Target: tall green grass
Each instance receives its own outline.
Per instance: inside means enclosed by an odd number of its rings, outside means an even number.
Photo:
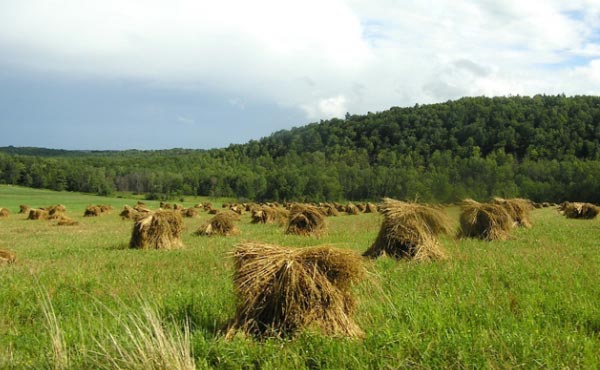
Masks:
[[[600,368],[600,244],[600,220],[567,220],[551,208],[533,211],[533,229],[516,229],[511,240],[492,243],[474,240],[441,239],[451,259],[433,263],[414,263],[383,258],[367,263],[369,279],[354,290],[359,302],[356,320],[367,335],[361,340],[331,338],[307,331],[294,339],[257,341],[241,336],[225,342],[221,332],[235,312],[231,262],[228,256],[238,241],[256,241],[299,247],[326,244],[362,252],[375,240],[381,220],[379,215],[329,217],[327,234],[318,239],[284,235],[281,225],[251,225],[249,215],[242,216],[239,237],[197,237],[191,233],[211,216],[203,213],[197,219],[185,219],[184,249],[171,251],[143,251],[126,249],[133,222],[120,220],[118,213],[124,204],[135,204],[134,199],[100,197],[0,186],[0,207],[8,207],[13,214],[7,219],[0,219],[0,248],[17,252],[17,264],[0,268],[0,368],[337,368],[506,368],[511,367]],[[29,221],[17,213],[19,204],[42,206],[58,203],[66,204],[69,216],[81,222],[78,226],[60,227],[45,221]],[[86,204],[110,204],[116,207],[113,213],[96,218],[82,218]],[[190,206],[201,199],[190,199],[183,204]],[[457,209],[449,209],[456,222]]]

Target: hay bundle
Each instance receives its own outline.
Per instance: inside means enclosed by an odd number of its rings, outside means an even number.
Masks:
[[[61,214],[58,219],[57,226],[75,226],[79,224],[79,222],[72,219],[68,217]]]
[[[29,206],[25,205],[20,205],[19,207],[20,209],[19,214],[29,214],[29,210],[31,209]]]
[[[168,203],[161,201],[159,207],[159,208],[167,210],[173,209],[173,206],[169,203]]]
[[[300,204],[295,204],[290,210],[288,218],[288,224],[285,233],[287,234],[306,235],[304,236],[313,235],[321,235],[326,229],[325,217],[322,212],[318,207]]]
[[[236,235],[240,233],[240,231],[236,225],[235,222],[239,220],[239,216],[237,214],[230,212],[222,212],[211,218],[208,222],[200,227],[195,233],[196,235],[203,236],[227,236]]]
[[[398,259],[403,258],[411,259],[416,261],[442,259],[446,258],[446,254],[439,242],[438,235],[451,232],[451,225],[449,219],[442,209],[427,205],[399,201],[389,198],[385,198],[382,207],[384,219],[377,237],[373,245],[364,252],[363,256],[374,258],[381,256],[384,252],[388,255]]]
[[[510,232],[515,222],[505,208],[497,204],[492,204],[480,203],[470,199],[462,201],[461,208],[459,237],[472,237],[490,241],[493,240],[506,240],[510,236]]]
[[[565,205],[561,205],[563,209],[562,212],[567,218],[584,219],[594,219],[600,212],[600,207],[590,203],[586,203],[576,202],[572,203],[567,201]]]
[[[197,217],[198,215],[198,210],[197,212],[196,208],[188,208],[182,211],[183,215],[183,216],[189,218]]]
[[[266,224],[277,223],[282,224],[286,222],[288,217],[289,213],[286,209],[280,208],[274,208],[267,205],[252,209],[251,219],[251,223],[262,223]]]
[[[531,202],[527,200],[518,198],[508,199],[498,198],[494,198],[492,202],[493,204],[497,204],[503,207],[517,224],[517,226],[528,228],[532,227],[532,223],[530,219],[530,213],[533,207]]]
[[[6,208],[0,208],[0,218],[7,217],[10,215],[10,211]]]
[[[85,210],[84,213],[83,217],[95,217],[100,216],[100,215],[102,212],[100,208],[100,207],[92,205],[88,205]]]
[[[100,209],[100,213],[110,213],[111,210],[112,212],[113,207],[110,205],[98,205],[96,206]]]
[[[351,251],[326,247],[318,247],[298,249],[253,243],[246,243],[237,246],[233,256],[235,265],[234,284],[237,300],[236,315],[229,327],[228,336],[232,336],[238,330],[257,337],[273,336],[288,337],[305,328],[321,330],[325,335],[360,337],[364,333],[351,318],[354,311],[355,303],[350,290],[351,286],[362,279],[365,273],[360,257]]]
[[[16,259],[16,257],[15,253],[5,250],[0,250],[0,265],[9,264],[15,263]]]
[[[174,204],[173,206],[173,210],[180,211],[186,210],[184,209],[186,208],[182,205],[178,204]]]
[[[183,220],[180,213],[166,210],[160,210],[148,216],[135,222],[130,241],[130,248],[147,249],[175,249],[183,247],[181,239],[181,234],[183,230]]]
[[[66,211],[66,207],[62,205],[58,204],[60,205],[55,205],[45,208],[45,209],[48,213],[48,219],[53,220],[57,220],[61,218]]]
[[[377,213],[378,211],[377,206],[375,204],[371,203],[367,203],[365,209],[364,213]]]
[[[28,217],[29,220],[44,220],[48,219],[48,213],[46,210],[40,209],[30,209]]]
[[[234,205],[230,207],[230,210],[235,213],[239,215],[242,215],[245,209],[238,205]]]
[[[194,205],[194,208],[202,209],[203,208],[203,204],[201,203],[196,203],[198,204]]]
[[[134,219],[135,215],[139,212],[138,211],[131,207],[127,205],[125,205],[123,209],[120,213],[119,216],[123,219]]]
[[[339,216],[339,213],[335,207],[331,205],[327,204],[323,207],[322,206],[323,211],[326,216],[334,217]]]
[[[366,209],[366,204],[362,203],[360,203],[355,206],[358,208],[359,212],[360,212],[364,213]]]
[[[358,215],[360,212],[357,206],[352,203],[348,203],[345,208],[345,212],[350,215]]]
[[[208,202],[207,202],[203,204],[203,209],[206,211],[210,210],[211,208],[212,210],[212,203]]]
[[[211,208],[210,210],[209,208],[207,213],[213,215],[215,215],[219,213],[219,210],[217,209],[213,209]]]

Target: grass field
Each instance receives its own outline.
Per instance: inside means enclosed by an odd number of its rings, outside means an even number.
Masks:
[[[197,237],[192,234],[210,215],[185,220],[184,249],[169,251],[144,251],[127,249],[133,221],[122,221],[117,215],[125,204],[134,205],[134,200],[0,186],[0,207],[10,208],[11,216],[0,220],[0,248],[17,252],[17,264],[0,267],[0,368],[173,368],[178,367],[217,368],[329,368],[333,369],[374,368],[600,368],[600,220],[567,220],[550,208],[533,211],[534,228],[515,230],[513,240],[502,242],[442,239],[451,259],[433,263],[414,263],[383,258],[367,264],[369,279],[354,290],[359,303],[355,319],[367,335],[359,341],[306,332],[291,340],[271,339],[261,342],[240,336],[226,341],[220,331],[236,311],[232,283],[232,262],[228,255],[239,241],[256,241],[296,247],[326,244],[362,252],[374,241],[381,221],[380,216],[369,214],[328,218],[328,234],[318,238],[284,235],[280,225],[252,225],[247,214],[240,221],[241,235],[233,237]],[[81,222],[78,226],[56,227],[52,221],[29,221],[17,213],[19,203],[37,207],[60,203],[66,205],[68,216]],[[110,214],[92,218],[82,218],[86,204],[112,204],[116,209]],[[453,219],[458,220],[458,209],[449,209]],[[198,199],[188,199],[183,205],[192,206]],[[159,203],[147,202],[152,209]]]

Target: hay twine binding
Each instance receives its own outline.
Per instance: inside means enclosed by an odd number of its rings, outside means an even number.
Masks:
[[[354,337],[363,337],[363,332],[351,317],[354,311],[355,303],[350,291],[350,287],[365,277],[365,271],[360,257],[353,252],[329,247],[318,247],[297,249],[257,243],[245,243],[237,246],[233,254],[235,267],[234,286],[237,297],[237,308],[235,317],[230,323],[225,338],[231,338],[240,332],[259,338],[272,337],[289,337],[304,329],[316,329],[327,335]]]
[[[427,261],[448,258],[438,239],[438,235],[451,232],[451,223],[443,209],[433,206],[399,201],[389,198],[385,198],[380,210],[384,217],[378,236],[372,246],[364,252],[363,256],[371,258],[377,258],[385,253],[390,256],[399,259],[404,258],[419,261]]]

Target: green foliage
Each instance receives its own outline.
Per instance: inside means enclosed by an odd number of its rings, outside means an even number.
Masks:
[[[391,109],[362,116],[348,114],[345,120],[335,119],[278,132],[260,140],[215,150],[105,151],[72,151],[9,147],[0,149],[0,183],[58,190],[78,191],[107,195],[117,192],[145,193],[168,199],[186,195],[220,196],[262,200],[310,200],[377,199],[384,196],[442,202],[451,202],[466,197],[485,199],[493,195],[526,197],[539,201],[575,200],[600,203],[600,96],[537,96],[531,97],[465,98],[440,104]]]

